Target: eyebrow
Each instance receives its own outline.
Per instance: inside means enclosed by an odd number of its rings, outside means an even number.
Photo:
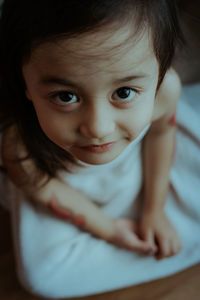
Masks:
[[[151,75],[144,73],[143,73],[136,75],[132,75],[122,78],[117,79],[113,82],[117,84],[118,83],[129,82],[134,80],[146,78],[150,76]]]
[[[44,76],[46,77],[42,77],[39,81],[39,84],[48,85],[56,84],[66,86],[70,86],[74,87],[75,85],[75,83],[71,82],[73,81],[65,80],[65,79],[53,76]]]
[[[72,81],[57,77],[53,76],[44,76],[46,77],[42,77],[39,81],[39,84],[45,85],[49,85],[56,84],[64,86],[69,86],[74,87],[78,85],[76,84]],[[129,82],[137,79],[141,79],[149,77],[151,75],[144,73],[143,73],[136,75],[132,75],[122,78],[121,78],[114,80],[114,84],[118,84],[126,82]]]

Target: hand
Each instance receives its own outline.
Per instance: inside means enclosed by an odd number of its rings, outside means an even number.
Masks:
[[[169,221],[163,209],[160,210],[144,214],[142,218],[141,222],[139,226],[139,234],[142,239],[150,244],[153,249],[154,249],[156,258],[159,259],[172,256],[180,252],[181,248],[181,242],[175,229]]]
[[[152,248],[148,241],[145,241],[141,240],[137,234],[138,228],[138,224],[134,221],[130,219],[126,219],[120,218],[115,220],[114,221],[114,225],[115,235],[112,241],[112,243],[113,243],[120,247],[147,255],[147,254],[152,255]]]

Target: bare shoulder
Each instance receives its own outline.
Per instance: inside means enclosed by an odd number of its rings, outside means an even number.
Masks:
[[[166,119],[175,113],[178,100],[180,96],[181,87],[181,83],[178,75],[175,71],[174,69],[170,68],[166,74],[162,83],[158,91],[156,98],[156,102],[153,117],[152,122],[156,121],[159,119]]]

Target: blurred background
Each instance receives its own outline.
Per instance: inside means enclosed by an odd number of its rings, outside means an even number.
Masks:
[[[183,84],[193,83],[199,81],[200,81],[200,0],[178,0],[179,4],[182,30],[185,37],[186,44],[180,49],[178,49],[174,60],[174,67],[178,72],[181,78]]]

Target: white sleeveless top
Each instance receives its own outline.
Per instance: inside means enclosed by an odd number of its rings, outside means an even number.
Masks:
[[[109,163],[101,165],[91,165],[81,162],[84,167],[77,167],[78,173],[63,173],[62,179],[74,188],[82,192],[92,201],[102,208],[111,217],[117,217],[123,214],[127,215],[131,205],[133,205],[133,201],[137,196],[140,190],[142,182],[141,148],[141,141],[149,128],[149,124],[138,136],[135,140],[130,143],[119,156]]]

